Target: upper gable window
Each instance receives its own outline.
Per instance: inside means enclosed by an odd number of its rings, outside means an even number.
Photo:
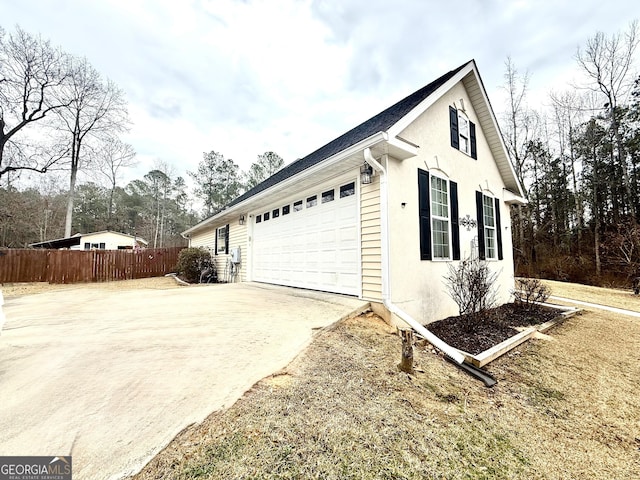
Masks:
[[[459,150],[477,160],[476,127],[474,123],[470,121],[465,113],[450,106],[449,108],[450,128],[450,134],[451,146]]]
[[[470,153],[469,128],[469,121],[463,113],[459,111],[458,114],[459,141],[459,150],[469,155]]]

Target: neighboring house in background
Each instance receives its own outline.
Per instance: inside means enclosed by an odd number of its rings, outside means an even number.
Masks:
[[[304,158],[295,161],[230,203],[225,209],[182,233],[192,245],[212,248],[220,271],[234,269],[237,281],[256,281],[340,293],[370,300],[377,312],[392,320],[389,309],[398,307],[423,324],[458,313],[457,306],[446,292],[444,279],[450,265],[475,254],[489,262],[490,269],[498,274],[497,286],[498,301],[509,301],[514,284],[514,272],[509,205],[524,203],[522,190],[513,169],[474,60],[446,74]]]
[[[140,237],[122,233],[107,230],[103,231],[84,234],[79,233],[73,236],[65,238],[52,240],[30,244],[29,246],[35,248],[65,249],[78,250],[89,250],[93,249],[108,250],[143,248],[149,243]]]

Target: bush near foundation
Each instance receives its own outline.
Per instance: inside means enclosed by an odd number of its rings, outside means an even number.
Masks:
[[[200,283],[202,274],[204,272],[208,269],[213,269],[213,264],[210,253],[207,249],[200,247],[184,248],[179,254],[178,261],[175,267],[175,270],[182,279],[190,283]]]
[[[550,290],[536,278],[517,278],[515,281],[515,288],[513,293],[516,303],[523,306],[528,311],[538,308],[538,304],[546,302],[550,294]]]
[[[498,272],[491,272],[486,261],[481,260],[476,257],[468,257],[457,264],[448,264],[448,273],[444,278],[445,285],[448,293],[458,306],[460,315],[479,313],[483,312],[495,306],[497,294],[496,284],[498,276]]]

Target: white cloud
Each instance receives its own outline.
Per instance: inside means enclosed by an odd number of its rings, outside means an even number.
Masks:
[[[415,90],[470,59],[476,58],[495,110],[502,110],[504,61],[509,54],[520,71],[531,71],[531,99],[541,100],[551,88],[575,75],[574,52],[596,31],[614,32],[627,27],[636,5],[631,1],[584,0],[577,9],[572,2],[542,1],[490,1],[461,0],[447,3],[406,0],[391,2],[380,0],[186,0],[116,0],[96,2],[73,0],[19,2],[0,0],[0,20],[7,31],[17,23],[29,32],[38,32],[70,53],[86,56],[98,70],[115,81],[127,93],[133,127],[126,138],[137,150],[140,163],[135,175],[141,176],[159,160],[174,164],[178,175],[194,169],[205,151],[216,150],[246,168],[265,150],[275,150],[289,162],[307,154]]]

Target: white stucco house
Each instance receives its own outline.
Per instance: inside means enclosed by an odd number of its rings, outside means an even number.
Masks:
[[[522,190],[512,166],[476,64],[473,60],[449,72],[375,116],[303,158],[292,163],[230,203],[223,211],[182,232],[192,246],[204,246],[213,249],[220,273],[234,265],[232,281],[253,281],[340,293],[370,300],[375,310],[392,320],[388,312],[397,307],[424,324],[458,313],[457,306],[447,294],[443,279],[450,265],[474,254],[485,260],[498,275],[498,300],[508,301],[515,282],[509,205],[524,202]]]
[[[141,237],[113,231],[107,230],[103,231],[95,232],[85,234],[79,233],[69,237],[41,242],[30,244],[29,246],[35,248],[46,248],[57,249],[61,248],[75,250],[90,250],[94,249],[105,250],[132,249],[137,248],[145,248],[148,242]]]

